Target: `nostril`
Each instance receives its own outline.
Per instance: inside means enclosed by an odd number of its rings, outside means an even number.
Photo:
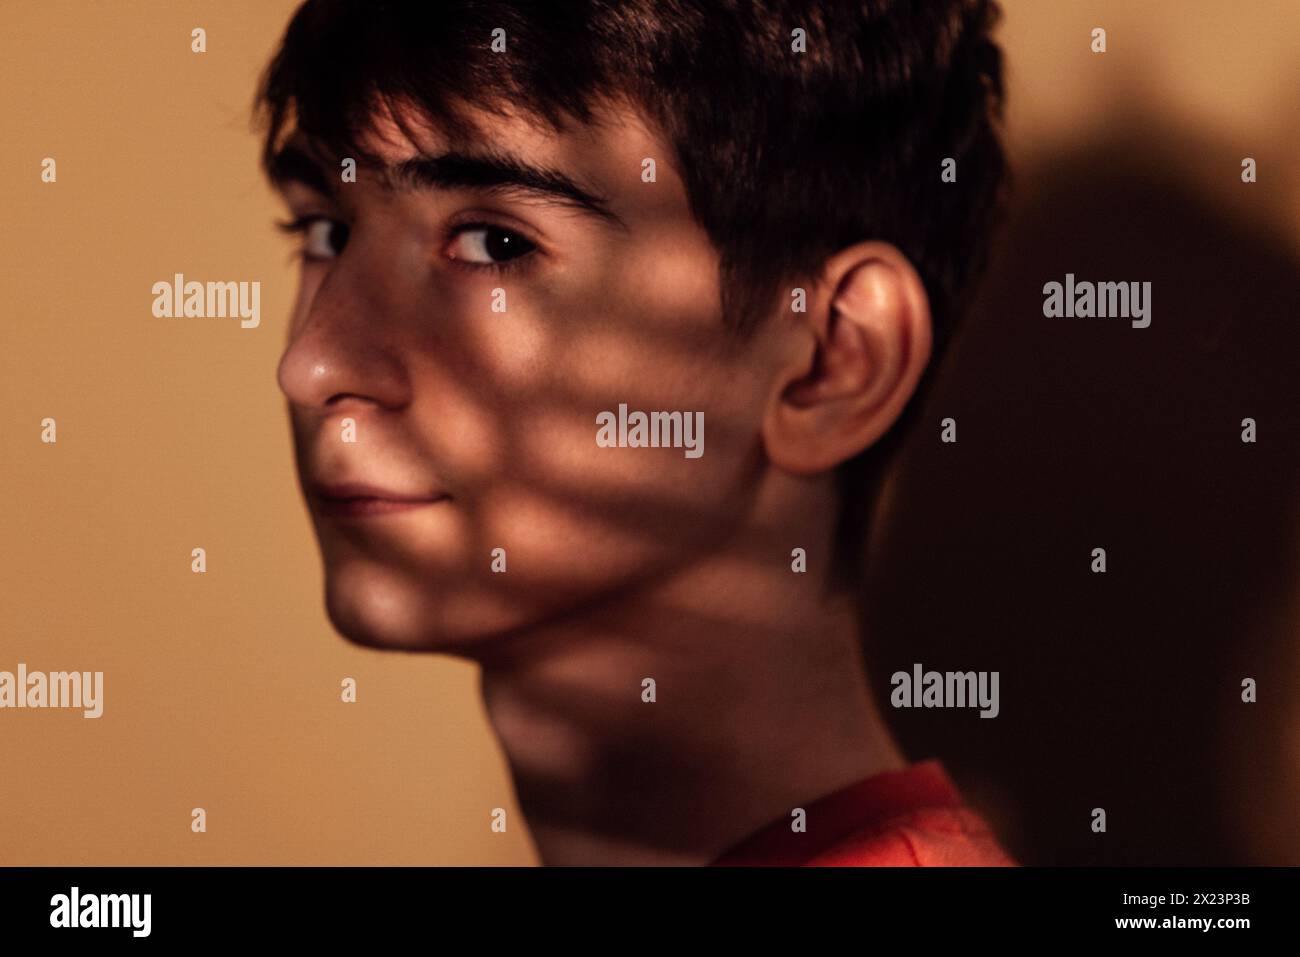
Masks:
[[[340,392],[328,398],[325,403],[326,406],[335,406],[353,400],[360,402],[373,402],[373,399],[362,394],[345,392]]]

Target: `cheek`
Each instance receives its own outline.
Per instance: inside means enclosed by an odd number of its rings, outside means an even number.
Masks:
[[[663,331],[657,345],[642,317],[601,315],[577,304],[556,302],[535,313],[519,309],[466,324],[458,347],[447,346],[430,359],[420,381],[420,431],[430,439],[430,458],[445,467],[450,488],[467,518],[467,553],[479,559],[498,547],[507,550],[510,585],[576,593],[624,582],[628,577],[687,559],[723,536],[746,512],[756,478],[757,404],[743,364],[711,358],[721,328],[701,323]],[[658,435],[679,442],[678,447],[633,447],[637,413],[677,413],[675,421]],[[627,446],[603,447],[601,436],[627,439]],[[627,435],[619,435],[620,404],[626,407]],[[602,412],[615,418],[612,429],[601,430]]]

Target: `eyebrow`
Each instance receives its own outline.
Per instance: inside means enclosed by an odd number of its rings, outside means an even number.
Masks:
[[[511,156],[502,154],[472,154],[449,152],[434,156],[422,155],[400,162],[387,171],[388,181],[399,187],[444,189],[471,188],[531,193],[595,216],[609,223],[625,225],[609,207],[607,201],[582,188],[573,180],[558,170],[531,165]]]
[[[393,189],[479,189],[532,194],[570,207],[626,229],[626,224],[609,206],[606,200],[581,187],[572,179],[558,170],[533,165],[506,154],[476,154],[449,152],[436,155],[419,155],[381,169],[381,182]],[[290,143],[277,152],[268,163],[268,173],[273,183],[280,187],[289,182],[299,182],[327,196],[335,195],[335,186],[319,159],[301,147]]]

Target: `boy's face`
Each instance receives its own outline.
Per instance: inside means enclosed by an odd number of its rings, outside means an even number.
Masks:
[[[294,219],[307,219],[301,285],[278,375],[290,405],[300,477],[322,549],[330,618],[347,638],[373,646],[485,654],[485,639],[612,598],[666,574],[724,541],[752,513],[762,463],[758,427],[774,385],[763,332],[740,348],[722,325],[717,252],[692,216],[668,148],[628,111],[608,112],[605,125],[555,134],[516,118],[472,113],[482,136],[468,142],[421,131],[412,143],[389,118],[377,120],[370,145],[388,165],[449,153],[549,171],[527,187],[487,182],[504,174],[460,159],[405,179],[362,166],[354,182],[341,182],[341,157],[316,156],[324,182],[311,189],[294,174],[281,185]],[[703,412],[704,455],[689,459],[682,448],[610,448],[597,445],[597,413],[617,411],[621,402],[631,411]],[[556,186],[560,179],[603,201],[607,217],[538,185]],[[655,160],[655,182],[642,181],[645,159]],[[494,572],[494,549],[504,549],[506,572]],[[344,441],[347,419],[355,422],[355,442]]]

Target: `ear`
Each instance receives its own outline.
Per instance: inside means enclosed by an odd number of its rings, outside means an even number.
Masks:
[[[907,258],[894,246],[880,242],[865,242],[845,249],[830,259],[808,297],[808,313],[797,314],[789,361],[785,363],[764,420],[763,439],[768,458],[779,467],[794,474],[809,475],[832,469],[877,441],[897,419],[913,393],[930,358],[932,343],[931,314],[923,282]]]

